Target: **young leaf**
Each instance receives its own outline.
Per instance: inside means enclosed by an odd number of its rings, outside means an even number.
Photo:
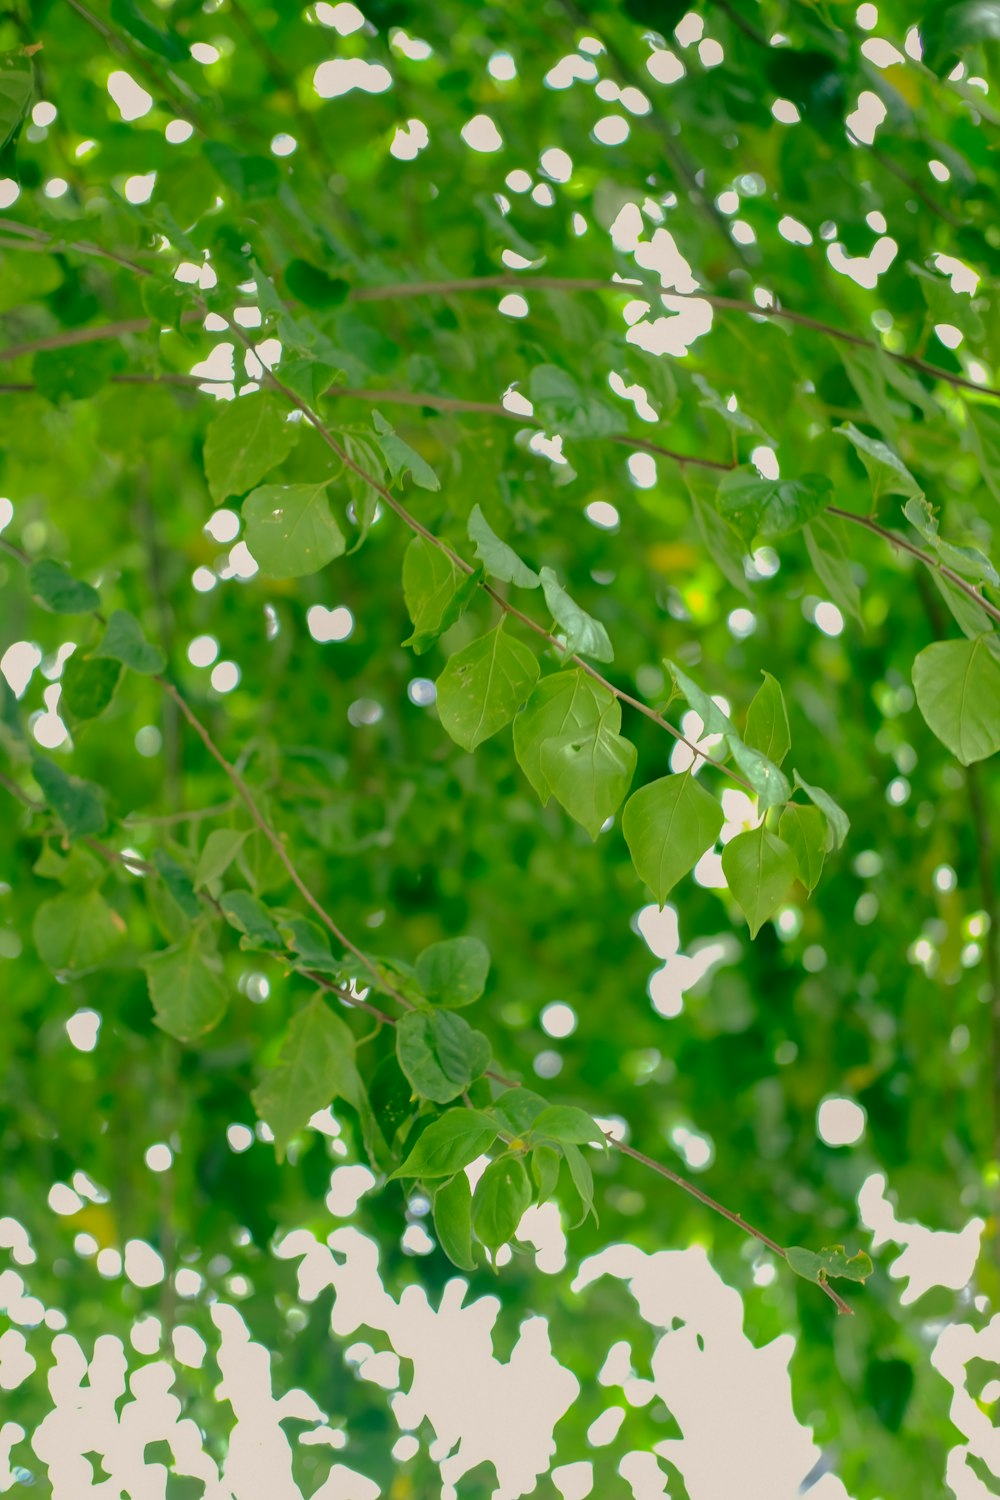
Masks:
[[[481,1111],[459,1107],[447,1111],[427,1126],[402,1164],[391,1174],[391,1178],[433,1178],[449,1177],[474,1161],[489,1149],[497,1135],[497,1121]]]
[[[529,1133],[533,1122],[542,1111],[548,1107],[546,1101],[539,1095],[524,1087],[517,1087],[506,1090],[497,1097],[493,1106],[495,1112],[512,1135],[519,1136]]]
[[[548,739],[561,740],[567,735],[595,728],[608,708],[616,701],[611,693],[580,668],[549,675],[540,681],[531,695],[523,711],[515,717],[513,736],[515,756],[544,806],[548,802],[552,790],[541,769],[541,747]]]
[[[775,765],[779,767],[790,749],[791,739],[787,712],[783,694],[779,683],[768,671],[763,671],[764,682],[755,695],[749,706],[743,739],[748,746],[761,752]]]
[[[462,1018],[447,1009],[430,1012],[410,1011],[403,1016],[396,1028],[397,1055],[402,1069],[417,1094],[438,1103],[447,1103],[464,1092],[472,1081],[482,1074],[489,1063],[491,1052],[489,1043],[484,1034],[471,1028]]]
[[[903,513],[914,528],[939,556],[942,563],[963,577],[977,583],[989,583],[995,587],[1000,585],[1000,577],[989,558],[978,548],[957,545],[943,539],[939,536],[939,524],[933,509],[922,495],[907,500]]]
[[[530,1155],[531,1171],[537,1187],[537,1202],[540,1206],[549,1199],[556,1190],[561,1159],[559,1151],[549,1146],[541,1145],[533,1148]]]
[[[147,641],[140,625],[133,615],[124,610],[116,610],[110,616],[106,630],[99,644],[92,651],[93,658],[109,658],[120,662],[132,670],[142,675],[156,675],[162,673],[166,666],[166,658],[161,650]]]
[[[1000,663],[989,644],[989,633],[970,640],[937,642],[921,651],[914,661],[912,675],[918,706],[929,727],[964,766],[993,755],[1000,747]]]
[[[581,1109],[569,1106],[548,1106],[533,1119],[531,1127],[532,1135],[558,1142],[576,1145],[591,1143],[607,1146],[606,1139],[600,1127],[592,1117]]]
[[[234,890],[224,893],[219,901],[224,916],[232,927],[243,934],[240,943],[241,949],[268,948],[279,948],[283,946],[281,933],[273,922],[266,907],[247,891]]]
[[[451,1008],[458,1008],[471,1004],[480,997],[484,990],[490,967],[490,955],[484,944],[475,937],[464,936],[434,943],[422,951],[416,960],[415,971],[417,980],[426,996],[433,1004]]]
[[[789,798],[791,789],[787,779],[778,767],[762,751],[747,744],[738,733],[729,718],[710,697],[670,659],[663,660],[690,705],[701,717],[705,734],[718,734],[722,736],[728,752],[758,795],[762,811],[781,804]]]
[[[289,454],[298,436],[297,428],[286,420],[281,406],[269,394],[253,393],[222,404],[207,430],[204,448],[205,473],[210,494],[216,505],[222,505],[230,495],[241,495],[249,490]]]
[[[805,1279],[821,1285],[833,1276],[863,1283],[873,1272],[873,1265],[869,1256],[861,1250],[848,1258],[843,1245],[836,1245],[813,1252],[801,1247],[788,1247],[786,1254],[787,1263],[794,1273]]]
[[[923,496],[922,488],[893,449],[886,444],[863,433],[852,424],[848,423],[833,430],[849,440],[858,452],[871,481],[873,509],[883,494],[898,494],[908,497]]]
[[[650,888],[661,909],[669,892],[715,842],[723,826],[724,818],[720,804],[702,787],[690,771],[665,777],[643,786],[629,798],[622,815],[622,829],[637,874]]]
[[[844,538],[844,524],[828,517],[817,517],[803,529],[807,551],[817,576],[831,599],[845,614],[849,614],[863,624],[860,590],[854,578],[851,564]]]
[[[578,1224],[583,1222],[590,1213],[597,1224],[598,1218],[594,1205],[593,1175],[591,1167],[578,1146],[564,1142],[562,1149],[572,1181],[581,1201],[582,1212]]]
[[[470,752],[512,720],[538,680],[539,668],[535,655],[527,646],[507,635],[502,619],[497,627],[450,658],[437,682],[437,705],[440,721],[450,736],[464,749]]]
[[[541,744],[540,759],[542,777],[564,809],[596,839],[605,821],[614,814],[629,789],[638,756],[634,746],[617,733],[621,719],[620,705],[614,699],[594,726],[556,739],[547,739]]]
[[[826,847],[828,853],[833,847],[842,848],[850,830],[850,822],[846,813],[825,790],[810,785],[801,778],[798,772],[794,771],[795,786],[802,790],[824,815],[828,824],[829,834]]]
[[[242,512],[246,525],[246,544],[263,573],[273,577],[288,578],[304,576],[317,572],[345,552],[346,540],[331,512],[326,493],[329,479],[315,483],[260,486],[243,501]]]
[[[791,849],[779,838],[769,832],[763,824],[755,829],[739,834],[723,847],[722,866],[730,891],[747,918],[752,939],[756,936],[764,922],[775,913],[785,900],[798,873],[797,860]]]
[[[424,654],[445,630],[458,620],[468,605],[479,581],[479,573],[466,574],[457,566],[449,555],[420,536],[415,536],[404,554],[402,578],[404,598],[414,628],[411,636],[402,644],[411,646],[417,655]]]
[[[440,489],[440,481],[428,463],[414,450],[397,435],[392,427],[377,410],[372,413],[373,424],[378,435],[378,443],[394,481],[399,482],[407,470],[411,473],[414,484],[425,490],[436,491]]]
[[[476,548],[476,553],[488,575],[524,588],[538,588],[541,580],[538,575],[522,561],[510,546],[504,542],[494,533],[478,504],[472,507],[468,522],[468,533]]]
[[[521,1160],[517,1157],[505,1156],[489,1164],[479,1180],[472,1200],[472,1222],[477,1238],[489,1249],[495,1251],[513,1236],[526,1209],[530,1206],[532,1195],[527,1173]]]
[[[238,852],[248,835],[248,830],[216,829],[209,834],[199,858],[195,874],[194,886],[196,890],[200,890],[223,875]]]
[[[125,924],[94,887],[88,890],[70,890],[43,903],[35,914],[32,930],[36,948],[44,963],[55,972],[75,974],[91,970],[104,962],[120,945],[125,932]]]
[[[779,836],[793,852],[797,863],[799,879],[809,892],[814,889],[820,878],[829,841],[826,821],[817,807],[805,807],[790,802],[782,812],[778,827]]]
[[[68,774],[54,762],[36,756],[32,762],[32,773],[47,803],[58,815],[71,839],[102,833],[107,826],[106,795],[104,788]]]
[[[477,1269],[472,1248],[472,1228],[471,1217],[472,1195],[468,1177],[460,1170],[451,1180],[441,1185],[433,1195],[432,1208],[434,1227],[440,1246],[451,1262],[461,1270],[470,1271]]]
[[[552,569],[544,566],[539,574],[547,605],[553,618],[565,633],[566,639],[564,649],[567,656],[586,655],[603,662],[613,662],[614,651],[604,626],[584,611],[562,587]]]
[[[108,706],[112,700],[122,673],[121,663],[109,659],[96,659],[77,649],[65,662],[61,679],[60,713],[74,721],[82,722],[98,717]]]
[[[177,945],[150,956],[143,961],[157,1025],[181,1042],[191,1041],[213,1029],[222,1019],[228,1004],[228,991],[219,976],[220,961],[206,946],[199,930],[193,929],[188,937]]]
[[[74,578],[62,564],[50,559],[41,559],[31,564],[28,571],[28,581],[31,592],[47,609],[60,614],[76,614],[92,612],[100,607],[100,594],[91,585]]]
[[[798,530],[826,508],[831,500],[831,481],[824,475],[808,474],[791,481],[762,479],[754,468],[737,468],[726,474],[720,483],[716,504],[721,516],[735,526],[749,549],[756,539],[771,540]]]
[[[265,1077],[251,1095],[258,1115],[273,1131],[276,1156],[281,1162],[291,1137],[305,1127],[313,1114],[341,1097],[357,1109],[363,1100],[363,1087],[356,1067],[354,1038],[346,1023],[334,1014],[319,994],[293,1016],[283,1042],[277,1065]]]

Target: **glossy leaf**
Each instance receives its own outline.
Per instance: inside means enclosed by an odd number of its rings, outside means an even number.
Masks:
[[[489,1164],[479,1180],[472,1199],[472,1224],[477,1238],[489,1249],[495,1251],[512,1238],[524,1213],[531,1203],[531,1188],[523,1162],[517,1157],[505,1156]]]
[[[810,893],[814,890],[821,876],[829,841],[826,820],[817,807],[806,807],[790,802],[782,812],[778,827],[779,838],[792,850],[795,857],[799,879]]]
[[[572,1106],[550,1106],[539,1112],[532,1122],[532,1136],[553,1141],[578,1145],[593,1143],[605,1146],[606,1142],[604,1134],[597,1122],[585,1111]]]
[[[749,705],[743,739],[748,746],[761,752],[775,765],[780,767],[791,746],[791,736],[784,696],[779,683],[769,672],[763,671],[764,681]]]
[[[450,1181],[444,1183],[435,1191],[432,1201],[432,1213],[435,1232],[442,1249],[452,1263],[462,1270],[473,1271],[476,1267],[472,1246],[472,1195],[468,1177],[460,1170]]]

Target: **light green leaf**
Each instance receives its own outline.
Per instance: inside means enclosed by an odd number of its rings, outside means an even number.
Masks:
[[[761,752],[776,766],[780,767],[791,746],[791,738],[786,706],[782,690],[776,679],[768,671],[762,671],[764,682],[749,705],[743,739],[748,746]]]
[[[204,449],[204,463],[209,492],[216,505],[221,505],[231,495],[241,495],[249,490],[288,455],[297,440],[297,427],[286,420],[283,408],[269,395],[258,392],[226,402],[207,428]]]
[[[96,784],[70,775],[54,762],[37,756],[32,760],[32,773],[47,803],[58,815],[71,839],[102,833],[107,825],[106,790]]]
[[[65,662],[61,678],[60,713],[74,722],[82,722],[98,717],[111,702],[123,671],[120,663],[109,659],[95,659],[77,649]]]
[[[800,529],[830,504],[832,485],[825,475],[807,474],[796,480],[763,480],[754,468],[743,467],[732,470],[723,477],[718,490],[716,506],[721,516],[735,526],[749,549],[757,538],[766,541],[786,535]]]
[[[568,1143],[563,1143],[562,1150],[572,1181],[581,1201],[581,1216],[575,1227],[584,1221],[591,1214],[597,1224],[598,1217],[594,1204],[594,1190],[592,1169],[578,1146]]]
[[[411,646],[417,655],[424,654],[445,630],[458,620],[470,602],[481,575],[477,572],[467,575],[455,563],[449,555],[420,536],[415,536],[404,554],[402,577],[404,597],[414,629],[411,635],[403,644]]]
[[[808,553],[814,569],[830,598],[845,614],[849,614],[863,624],[860,591],[855,579],[844,537],[844,524],[830,517],[818,517],[804,527],[804,536]]]
[[[0,151],[4,151],[17,134],[27,114],[33,92],[33,74],[31,58],[21,47],[0,53]]]
[[[505,1128],[515,1137],[527,1134],[530,1130],[533,1123],[541,1111],[548,1107],[544,1098],[525,1087],[515,1087],[506,1090],[495,1099],[493,1107]]]
[[[566,811],[596,839],[605,821],[614,814],[627,792],[634,773],[637,758],[635,746],[617,733],[621,720],[620,705],[614,700],[594,725],[542,743],[540,753],[541,773],[552,792]]]
[[[1000,577],[989,558],[978,548],[957,545],[940,538],[938,520],[931,505],[922,496],[908,500],[904,508],[904,513],[908,521],[930,545],[943,564],[961,576],[975,583],[989,583],[995,587],[1000,585]]]
[[[440,489],[440,480],[428,463],[414,450],[396,435],[394,428],[386,421],[378,411],[373,411],[372,419],[378,438],[378,443],[394,481],[400,481],[405,473],[409,471],[415,485],[425,490],[436,491]]]
[[[471,1188],[466,1174],[460,1171],[448,1182],[441,1185],[433,1195],[432,1208],[434,1227],[440,1246],[451,1262],[461,1270],[472,1271],[476,1268],[472,1247],[471,1205],[472,1201]]]
[[[595,728],[615,700],[612,694],[580,668],[549,675],[541,680],[531,695],[523,711],[515,717],[513,736],[515,756],[544,806],[549,800],[551,788],[541,769],[541,746],[549,739],[560,740],[566,735]]]
[[[606,1147],[607,1142],[603,1132],[595,1120],[584,1110],[569,1106],[550,1106],[538,1113],[531,1125],[532,1135],[549,1139],[560,1143],[579,1144],[594,1143]]]
[[[490,1044],[484,1034],[473,1029],[454,1012],[446,1010],[410,1011],[403,1016],[396,1028],[397,1056],[402,1069],[417,1094],[438,1103],[447,1103],[462,1094],[475,1079],[481,1076],[488,1065],[491,1054]]]
[[[74,578],[62,564],[50,559],[41,559],[31,564],[28,571],[28,581],[32,594],[51,611],[61,614],[76,614],[92,612],[100,607],[100,594],[92,586]]]
[[[809,892],[814,889],[821,875],[829,840],[825,819],[817,807],[806,807],[790,802],[781,815],[778,828],[779,837],[785,842],[795,855],[800,880]]]
[[[539,668],[535,655],[527,646],[506,634],[502,620],[497,627],[450,658],[437,682],[437,705],[440,722],[454,741],[469,752],[513,720],[518,709],[528,698],[538,678]]]
[[[272,1128],[277,1159],[282,1161],[290,1139],[305,1127],[313,1114],[340,1097],[358,1109],[364,1098],[363,1086],[357,1071],[354,1038],[345,1022],[333,1014],[321,996],[317,995],[292,1018],[282,1045],[277,1064],[253,1091],[252,1098],[257,1114]]]
[[[402,1164],[391,1174],[392,1178],[432,1178],[449,1177],[474,1161],[490,1148],[497,1135],[497,1121],[487,1113],[460,1107],[449,1110],[430,1123],[420,1136]]]
[[[614,661],[614,651],[604,626],[584,611],[561,586],[551,568],[543,567],[539,573],[546,601],[553,618],[565,633],[565,651],[568,656],[583,655],[605,662]]]
[[[537,1204],[542,1204],[550,1199],[557,1187],[561,1158],[560,1152],[549,1146],[541,1145],[533,1148],[530,1155],[531,1171],[537,1187]]]
[[[220,964],[217,956],[208,947],[199,929],[193,929],[185,941],[149,957],[143,962],[157,1025],[176,1039],[186,1042],[201,1036],[214,1028],[225,1014],[229,998],[227,989],[219,976]]]
[[[833,430],[849,440],[858,453],[871,481],[873,506],[886,494],[898,494],[908,497],[922,497],[923,489],[893,449],[881,441],[867,436],[851,422]]]
[[[35,914],[32,930],[36,947],[44,963],[55,972],[77,974],[94,969],[110,957],[121,944],[125,933],[125,925],[119,914],[112,909],[95,888],[85,890],[69,890],[42,904]]]
[[[219,903],[226,919],[232,927],[243,934],[240,943],[241,949],[278,948],[283,946],[283,940],[266,907],[247,891],[233,890],[223,894]]]
[[[468,522],[468,533],[476,548],[476,553],[488,575],[521,587],[533,589],[539,587],[541,581],[538,575],[522,561],[510,546],[499,538],[491,528],[478,504],[472,507]]]
[[[826,848],[828,852],[835,847],[839,848],[843,846],[850,830],[850,822],[848,816],[835,800],[823,789],[811,786],[802,779],[797,771],[793,771],[795,786],[803,791],[826,818],[829,832]]]
[[[1000,747],[1000,664],[988,644],[990,637],[985,634],[971,640],[937,642],[921,651],[914,661],[912,675],[918,706],[929,727],[964,766],[993,755]]]
[[[761,751],[745,743],[728,717],[708,694],[703,691],[675,662],[665,658],[664,663],[672,674],[681,692],[702,720],[705,735],[722,735],[727,750],[758,796],[761,810],[780,805],[788,799],[791,789],[787,779],[778,767]]]
[[[661,778],[641,788],[629,798],[622,815],[622,828],[637,874],[649,887],[661,908],[669,892],[715,842],[723,826],[724,818],[720,804],[702,787],[690,771]]]
[[[532,1195],[527,1173],[522,1161],[518,1157],[505,1156],[491,1163],[483,1173],[477,1184],[472,1203],[472,1223],[477,1238],[490,1250],[496,1251],[513,1236],[526,1209],[530,1206]]]
[[[787,898],[793,881],[797,878],[798,868],[795,855],[784,841],[772,834],[761,824],[758,828],[738,835],[724,846],[722,857],[722,866],[730,891],[747,918],[752,939],[756,936],[764,922],[775,913]]]
[[[813,1252],[801,1247],[788,1247],[785,1256],[790,1269],[796,1274],[805,1279],[821,1285],[833,1277],[842,1278],[862,1283],[873,1274],[873,1265],[869,1256],[861,1250],[848,1258],[844,1245],[836,1245]]]
[[[224,829],[213,830],[208,836],[198,861],[194,882],[196,890],[203,888],[223,875],[247,838],[249,830]]]
[[[243,503],[242,512],[246,525],[245,542],[264,574],[274,577],[287,578],[305,576],[316,572],[345,552],[346,540],[331,512],[326,492],[330,480],[307,484],[265,485],[253,490]]]
[[[937,568],[930,568],[929,573],[930,578],[962,632],[970,639],[994,632],[994,624],[984,608],[977,605],[969,595],[946,577]]]
[[[124,610],[116,610],[110,616],[106,630],[100,642],[91,652],[94,658],[109,658],[120,662],[132,670],[142,675],[158,675],[166,669],[166,658],[161,650],[147,641],[140,625],[133,615]]]
[[[485,945],[477,937],[463,936],[454,939],[439,941],[424,949],[418,957],[415,966],[416,978],[426,996],[433,1004],[451,1008],[463,1007],[476,1001],[483,994],[490,967],[490,955]]]

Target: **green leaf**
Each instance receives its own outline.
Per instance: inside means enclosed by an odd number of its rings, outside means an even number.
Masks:
[[[489,1114],[460,1107],[449,1110],[427,1126],[402,1164],[391,1174],[391,1178],[433,1178],[449,1177],[474,1161],[489,1149],[497,1135],[497,1122]]]
[[[798,872],[796,856],[784,841],[772,834],[761,824],[758,828],[738,835],[724,846],[722,857],[722,866],[730,891],[747,918],[751,939],[756,936],[764,922],[773,915],[786,900]]]
[[[258,202],[275,196],[280,186],[282,172],[277,162],[271,157],[239,152],[227,143],[210,139],[203,144],[204,154],[223,183],[230,189],[234,199],[250,202]]]
[[[69,400],[85,400],[95,395],[104,387],[113,368],[114,355],[111,346],[98,345],[44,350],[36,354],[32,363],[32,376],[38,392],[57,407]]]
[[[703,691],[675,662],[665,658],[665,664],[673,676],[681,692],[702,720],[705,735],[721,735],[728,752],[747,779],[758,796],[762,810],[781,804],[790,797],[791,789],[787,779],[778,767],[760,750],[745,743],[728,717],[708,694]]]
[[[70,775],[54,762],[36,756],[32,762],[32,773],[46,801],[63,822],[69,838],[73,839],[102,833],[107,826],[106,793],[103,787]]]
[[[489,1164],[478,1181],[472,1202],[472,1223],[477,1238],[489,1249],[495,1251],[512,1237],[531,1202],[532,1194],[526,1170],[520,1158],[505,1156]]]
[[[504,542],[494,533],[478,504],[472,507],[468,522],[468,535],[475,544],[476,554],[488,575],[517,586],[532,589],[539,587],[541,581],[538,575],[522,561],[509,545]]]
[[[858,452],[871,481],[873,507],[884,494],[898,494],[908,497],[923,497],[923,489],[907,468],[894,450],[880,440],[868,437],[853,425],[849,423],[833,430],[848,439]]]
[[[533,1148],[530,1155],[531,1171],[537,1187],[537,1201],[540,1206],[551,1197],[557,1188],[561,1157],[560,1152],[549,1146],[541,1145]]]
[[[506,1090],[497,1097],[493,1106],[495,1112],[512,1135],[516,1137],[529,1133],[534,1120],[548,1105],[541,1096],[529,1089],[522,1087],[514,1087]]]
[[[417,1094],[438,1103],[447,1103],[462,1094],[473,1080],[481,1076],[490,1061],[491,1051],[488,1039],[451,1010],[436,1010],[431,1012],[411,1011],[403,1016],[396,1028],[397,1055],[402,1069]]]
[[[408,470],[415,485],[425,490],[436,491],[440,489],[440,480],[425,460],[406,443],[396,435],[394,428],[386,421],[378,411],[372,411],[372,421],[378,437],[377,441],[394,482],[399,482]]]
[[[821,1285],[833,1277],[841,1278],[863,1283],[873,1272],[873,1265],[869,1256],[862,1250],[848,1258],[843,1245],[836,1245],[813,1252],[801,1247],[791,1246],[786,1250],[786,1259],[790,1269],[802,1278]]]
[[[208,947],[201,932],[194,928],[188,937],[179,944],[146,958],[143,962],[157,1025],[176,1039],[185,1042],[198,1038],[218,1025],[226,1011],[229,997],[227,989],[219,976],[220,964],[217,956]]]
[[[404,554],[402,578],[404,598],[414,627],[411,636],[402,644],[411,646],[417,655],[424,654],[445,630],[457,621],[466,609],[479,582],[480,573],[465,574],[446,553],[420,536],[415,536]]]
[[[187,871],[162,848],[153,852],[151,860],[171,898],[186,919],[195,920],[201,915],[202,907]]]
[[[929,727],[964,766],[989,757],[1000,748],[1000,664],[989,645],[990,636],[985,634],[971,640],[936,642],[919,653],[914,661],[912,675],[918,706]]]
[[[248,892],[240,890],[225,892],[219,901],[223,914],[232,927],[243,934],[240,944],[242,949],[283,947],[283,940],[266,907]]]
[[[548,740],[560,740],[569,734],[594,729],[615,699],[610,692],[580,668],[546,676],[536,686],[523,711],[515,717],[513,736],[515,757],[544,806],[548,801],[552,790],[541,768],[541,747]]]
[[[175,33],[162,30],[147,20],[133,0],[111,0],[110,13],[112,21],[148,50],[170,62],[185,62],[190,56],[190,49]]]
[[[70,890],[43,903],[36,912],[32,928],[35,945],[44,963],[55,972],[77,974],[94,969],[110,957],[121,944],[126,925],[95,888],[87,890]]]
[[[814,569],[830,598],[842,611],[863,623],[860,591],[855,579],[844,538],[845,532],[843,523],[828,517],[815,519],[803,528],[806,547]]]
[[[628,791],[635,770],[637,755],[634,745],[617,733],[621,720],[621,709],[616,699],[611,702],[595,725],[557,738],[545,739],[540,748],[541,773],[547,785],[565,810],[596,839],[607,819],[613,815]]]
[[[432,1211],[435,1230],[440,1246],[451,1262],[464,1271],[475,1271],[476,1265],[472,1248],[472,1230],[471,1215],[472,1195],[468,1177],[462,1171],[437,1189],[432,1198]]]
[[[578,1146],[565,1142],[561,1148],[573,1183],[581,1202],[582,1211],[579,1224],[590,1214],[597,1224],[598,1218],[594,1204],[594,1190],[592,1169]]]
[[[496,628],[451,657],[437,681],[437,708],[441,723],[453,740],[469,753],[509,723],[531,693],[539,674],[538,660],[527,646],[506,634],[502,620]]]
[[[282,1160],[292,1137],[306,1126],[314,1113],[329,1106],[335,1098],[342,1098],[357,1109],[363,1103],[364,1091],[356,1066],[354,1037],[346,1023],[334,1014],[321,996],[317,995],[291,1019],[276,1065],[253,1091],[252,1098],[257,1114],[272,1128],[277,1159]]]
[[[904,507],[904,513],[908,521],[930,545],[943,564],[961,576],[975,583],[989,583],[995,587],[1000,586],[1000,577],[989,558],[979,548],[956,545],[940,537],[938,520],[930,504],[922,496],[909,499]]]
[[[786,706],[782,690],[776,679],[768,671],[762,671],[764,682],[755,695],[748,709],[743,739],[748,746],[761,752],[776,766],[780,767],[791,746],[791,738]]]
[[[824,815],[827,821],[829,832],[826,848],[828,853],[831,849],[843,847],[850,830],[850,822],[846,813],[825,790],[810,785],[801,778],[798,772],[794,771],[794,779],[796,787],[802,790]]]
[[[539,575],[547,605],[556,623],[566,634],[564,649],[567,656],[584,655],[606,663],[614,660],[614,651],[604,626],[584,611],[561,586],[551,568],[543,567]]]
[[[415,971],[417,980],[426,996],[433,1004],[451,1008],[463,1007],[476,1001],[484,991],[490,967],[490,955],[485,945],[476,937],[462,936],[458,938],[437,942],[424,949],[416,960]]]
[[[133,615],[124,610],[115,610],[110,617],[104,634],[100,642],[91,653],[94,658],[110,658],[143,675],[158,675],[166,669],[166,657],[160,649],[147,641],[140,625]]]
[[[216,505],[221,505],[231,495],[240,495],[251,489],[290,452],[297,438],[297,428],[285,419],[284,411],[270,395],[253,393],[224,404],[207,429],[204,450],[205,473],[210,494]]]
[[[61,614],[77,614],[91,612],[100,607],[100,597],[98,591],[88,584],[73,578],[62,564],[50,559],[41,559],[31,564],[28,573],[29,586],[33,595],[51,611]]]
[[[716,503],[720,515],[735,526],[749,549],[758,538],[765,541],[781,537],[800,529],[830,504],[832,484],[825,475],[807,474],[796,480],[763,480],[754,468],[737,468],[726,474],[720,483]]]
[[[1000,503],[1000,415],[991,407],[966,401],[966,408],[968,419],[966,433],[967,441],[977,460],[981,478],[996,501]]]
[[[120,663],[106,659],[96,659],[77,650],[65,661],[61,677],[60,714],[77,722],[83,722],[97,717],[110,705],[123,670]]]
[[[246,545],[264,573],[272,577],[287,578],[305,576],[316,572],[345,552],[346,540],[331,512],[326,493],[329,479],[315,483],[260,486],[243,501],[242,512],[246,525]]]
[[[826,821],[817,807],[805,807],[790,802],[782,813],[778,825],[779,836],[793,852],[797,863],[799,879],[809,892],[815,889],[821,874],[829,841]]]
[[[529,381],[529,394],[537,418],[545,428],[569,438],[604,437],[622,430],[625,422],[613,406],[594,397],[583,390],[571,374],[554,365],[540,365],[532,370]]]
[[[21,47],[0,53],[0,151],[4,150],[18,133],[28,112],[33,93],[33,72],[31,59]]]
[[[531,1128],[533,1136],[540,1136],[560,1143],[579,1144],[594,1143],[606,1147],[606,1137],[597,1122],[584,1110],[569,1106],[548,1106],[534,1118]]]
[[[209,834],[199,858],[195,874],[194,885],[196,890],[200,890],[223,875],[247,838],[249,830],[217,829]]]
[[[285,283],[292,296],[309,308],[324,309],[340,306],[346,299],[350,290],[350,282],[342,277],[332,276],[326,271],[302,259],[292,259],[284,268]]]
[[[993,0],[957,0],[957,3],[945,3],[926,7],[920,26],[925,65],[940,74],[946,72],[961,51],[970,46],[1000,39],[1000,6]]]
[[[622,829],[637,875],[648,885],[661,909],[672,888],[716,842],[724,822],[721,806],[700,784],[689,771],[661,778],[641,788],[629,798],[622,815]]]

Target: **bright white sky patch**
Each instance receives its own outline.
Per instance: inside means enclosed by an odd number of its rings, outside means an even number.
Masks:
[[[616,146],[622,144],[627,140],[630,133],[630,127],[628,121],[621,115],[609,115],[601,118],[595,125],[592,133],[595,139],[600,143],[607,146]]]
[[[332,609],[317,604],[310,607],[307,612],[307,626],[313,639],[321,643],[342,641],[348,639],[354,630],[354,618],[350,610],[345,606],[338,606]]]
[[[801,245],[809,245],[813,243],[813,234],[804,224],[788,215],[784,215],[778,223],[778,233],[790,243]]]
[[[830,1146],[848,1146],[856,1144],[861,1138],[864,1132],[866,1121],[865,1111],[855,1101],[842,1097],[824,1099],[817,1112],[817,1132],[824,1143]]]
[[[685,76],[686,69],[682,61],[670,49],[657,49],[647,58],[646,67],[650,74],[657,82],[667,85],[677,82]]]
[[[117,69],[110,74],[107,84],[108,92],[119,110],[122,120],[128,122],[141,118],[150,111],[153,105],[153,97],[127,73]]]
[[[503,146],[503,139],[495,123],[488,115],[480,114],[475,116],[462,127],[461,134],[463,139],[470,148],[478,152],[486,154],[501,150]]]
[[[849,131],[861,142],[869,145],[873,143],[878,128],[886,118],[887,107],[878,95],[866,89],[860,94],[857,107],[846,119],[845,123]]]
[[[342,36],[347,36],[362,28],[365,23],[364,15],[357,7],[346,0],[342,3],[331,5],[324,0],[320,0],[315,6],[315,15],[321,24],[335,30]]]
[[[367,62],[359,58],[350,59],[338,58],[323,62],[316,69],[313,80],[314,88],[319,96],[326,99],[340,97],[356,88],[374,95],[384,92],[392,86],[392,76],[384,66]]]
[[[412,118],[403,126],[397,126],[390,148],[390,154],[400,160],[412,160],[429,144],[429,133],[425,124],[418,119]]]
[[[867,289],[874,289],[879,278],[892,264],[898,251],[897,242],[889,236],[883,236],[877,240],[875,245],[867,257],[850,257],[840,242],[828,245],[827,254],[830,264],[837,272],[848,276],[859,285]]]

